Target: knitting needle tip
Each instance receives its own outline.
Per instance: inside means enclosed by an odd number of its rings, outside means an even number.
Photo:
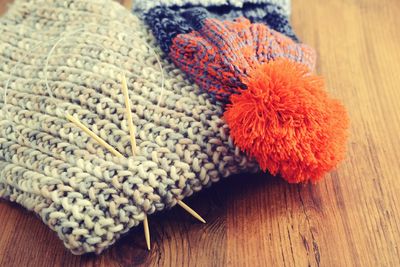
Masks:
[[[143,223],[144,231],[146,241],[147,249],[150,251],[151,250],[150,245],[150,233],[149,228],[147,215],[145,214]]]
[[[180,200],[178,200],[177,203],[179,205],[194,217],[200,221],[205,224],[206,222],[200,215],[187,205],[183,202]]]

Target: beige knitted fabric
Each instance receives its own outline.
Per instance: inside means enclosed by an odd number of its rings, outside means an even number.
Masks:
[[[162,74],[151,47],[161,56],[161,51],[155,45],[155,40],[145,25],[121,6],[110,0],[80,0],[72,1],[44,0],[16,1],[6,15],[0,19],[0,144],[0,197],[17,202],[38,214],[47,225],[56,232],[70,250],[76,254],[91,252],[99,253],[116,241],[120,235],[142,222],[145,213],[149,214],[174,206],[177,201],[230,174],[257,170],[257,166],[233,146],[227,127],[221,118],[222,108],[188,81],[183,74],[165,59],[161,59],[165,80],[165,87],[162,91]],[[119,75],[123,72],[127,75],[133,120],[136,127],[137,155],[132,156]],[[116,158],[75,125],[66,120],[65,113],[73,115],[128,158]],[[6,83],[12,71],[6,99],[4,95]],[[46,59],[51,50],[47,68]],[[45,83],[46,72],[49,88]]]

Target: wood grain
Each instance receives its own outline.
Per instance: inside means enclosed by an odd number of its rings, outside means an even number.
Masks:
[[[179,208],[149,217],[153,246],[151,252],[146,252],[142,229],[133,229],[110,249],[100,256],[88,255],[75,257],[66,251],[56,235],[50,230],[34,215],[15,204],[0,201],[0,266],[169,266],[394,266],[400,266],[400,211],[399,158],[400,106],[400,36],[398,28],[400,24],[400,2],[396,0],[339,0],[335,1],[299,0],[293,2],[292,19],[294,28],[303,41],[315,47],[319,54],[318,72],[326,77],[327,86],[332,94],[343,101],[347,107],[351,118],[351,129],[347,159],[321,182],[315,185],[290,185],[278,179],[263,175],[243,175],[231,177],[187,200],[188,204],[201,214],[209,222],[204,226]]]

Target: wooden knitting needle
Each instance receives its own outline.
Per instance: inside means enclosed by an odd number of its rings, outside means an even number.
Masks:
[[[122,76],[121,80],[126,110],[126,115],[128,120],[128,124],[130,132],[132,150],[132,154],[134,155],[136,150],[136,143],[134,127],[132,119],[130,102],[127,85],[126,78],[124,75],[120,75]],[[197,219],[203,223],[207,222],[196,212],[181,200],[178,200],[177,203],[178,204],[190,214]],[[146,229],[145,232],[146,234]]]
[[[124,157],[123,155],[116,150],[110,145],[97,135],[84,125],[76,118],[68,114],[66,114],[66,118],[83,130],[86,133],[93,138],[101,145],[107,149],[113,154],[118,157]],[[150,236],[148,222],[147,215],[145,214],[143,223],[144,227],[144,231],[146,242],[146,244],[149,251],[150,249]]]
[[[122,75],[122,90],[124,97],[125,103],[125,107],[128,125],[130,133],[131,147],[133,156],[135,155],[136,147],[136,143],[135,132],[132,118],[130,102],[127,84],[125,75]],[[146,243],[148,250],[150,250],[150,234],[147,215],[145,213],[143,224]]]
[[[130,133],[131,145],[132,153],[133,157],[136,153],[135,154],[136,148],[136,144],[135,131],[132,118],[130,101],[129,97],[127,84],[126,79],[124,75],[123,74],[121,79],[122,81],[122,91],[124,96],[126,115],[129,129]]]
[[[203,223],[206,223],[206,221],[196,212],[186,204],[183,201],[179,200],[177,202],[178,206],[179,205],[194,217]]]
[[[146,215],[145,213],[144,218],[143,224],[145,237],[146,241],[147,248],[150,252],[151,247],[150,246],[150,234],[148,220],[147,213]]]
[[[130,132],[131,144],[132,154],[135,155],[136,147],[136,143],[134,127],[131,112],[130,102],[129,97],[127,85],[125,76],[122,76],[122,87],[125,101],[126,111],[128,121],[128,125]],[[74,117],[69,114],[66,114],[66,118],[94,139],[101,145],[111,152],[114,156],[119,157],[125,157],[105,141],[84,125],[78,119]],[[182,201],[178,199],[177,204],[179,205],[194,217],[203,223],[207,223],[201,216]],[[150,235],[147,215],[145,214],[143,223],[144,227],[144,231],[146,243],[148,250],[150,250]]]
[[[119,152],[97,135],[80,122],[78,119],[68,114],[66,114],[66,118],[70,121],[75,124],[86,133],[94,139],[101,145],[111,152],[114,156],[119,157],[123,157],[123,155]]]

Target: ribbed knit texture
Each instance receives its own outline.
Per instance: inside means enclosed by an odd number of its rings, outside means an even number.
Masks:
[[[185,34],[195,30],[199,30],[203,25],[204,21],[208,18],[215,18],[219,20],[234,20],[241,17],[246,17],[251,23],[262,23],[277,31],[286,35],[295,41],[299,41],[294,33],[289,22],[288,13],[280,6],[268,2],[266,3],[245,3],[239,7],[232,5],[217,5],[213,6],[189,4],[169,7],[162,4],[145,11],[144,13],[134,5],[134,10],[138,11],[150,27],[158,40],[164,52],[168,52],[174,38],[180,34]]]
[[[314,71],[316,58],[314,49],[304,44],[300,44],[262,24],[252,24],[249,20],[242,18],[238,19],[234,22],[207,18],[201,21],[202,26],[196,27],[197,31],[179,35],[174,39],[169,54],[173,62],[198,84],[202,88],[218,99],[227,102],[231,94],[239,93],[239,91],[246,88],[242,81],[246,78],[254,67],[280,58],[285,58],[306,66],[310,72]],[[192,24],[200,24],[195,18],[191,18]]]
[[[120,235],[142,222],[145,213],[149,214],[174,206],[177,199],[182,199],[224,177],[243,171],[256,171],[259,167],[235,147],[229,136],[229,130],[222,118],[223,108],[187,80],[182,72],[166,60],[161,59],[165,77],[165,90],[161,91],[161,73],[155,57],[145,44],[155,49],[158,54],[162,54],[149,30],[139,19],[111,0],[78,0],[72,1],[44,0],[16,1],[6,15],[0,19],[0,109],[0,197],[16,202],[37,213],[48,226],[53,229],[73,253],[101,252],[116,241]],[[127,77],[139,155],[131,156],[129,132],[124,114],[125,108],[119,76],[123,71]],[[97,134],[124,155],[127,159],[114,157],[80,129],[65,119],[66,112],[73,114]],[[44,82],[44,63],[49,50],[59,37],[70,33],[54,50],[47,69],[49,86],[54,98],[50,97]],[[10,81],[6,107],[4,97],[5,83],[18,60],[22,62],[15,70]],[[161,94],[162,98],[159,108],[157,104]]]
[[[253,23],[263,23],[275,30],[282,33],[296,41],[298,40],[290,24],[289,18],[289,14],[285,6],[289,7],[290,7],[290,1],[286,1],[288,2],[284,6],[275,4],[273,1],[269,3],[245,3],[242,7],[226,6],[212,6],[206,8],[213,18],[218,18],[226,20],[232,20],[236,18],[243,17],[247,18]]]

